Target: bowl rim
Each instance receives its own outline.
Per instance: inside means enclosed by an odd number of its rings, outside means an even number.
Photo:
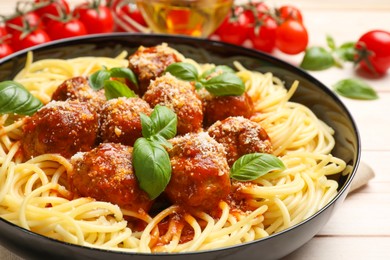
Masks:
[[[222,47],[227,47],[246,56],[255,55],[257,59],[261,57],[269,61],[273,64],[281,65],[291,71],[299,74],[311,82],[318,87],[334,100],[347,116],[356,135],[356,157],[354,158],[355,164],[351,172],[345,182],[338,190],[336,196],[323,207],[306,219],[283,230],[263,238],[243,243],[237,245],[227,246],[215,249],[175,253],[153,253],[131,252],[79,245],[54,239],[31,231],[23,228],[0,217],[0,221],[5,224],[13,226],[23,232],[27,235],[51,241],[60,244],[85,250],[89,250],[105,252],[116,254],[134,256],[176,256],[199,255],[211,252],[223,251],[257,243],[277,237],[289,232],[309,222],[328,209],[346,193],[348,192],[352,182],[357,172],[361,157],[361,140],[357,125],[351,113],[339,97],[324,84],[305,70],[265,52],[215,40],[181,35],[156,34],[119,32],[94,34],[56,40],[31,47],[15,52],[5,57],[0,59],[0,66],[4,63],[8,62],[15,58],[21,57],[31,51],[40,50],[52,47],[55,48],[60,48],[68,43],[75,45],[79,42],[83,43],[88,41],[99,40],[104,40],[104,38],[110,38],[114,41],[123,37],[127,38],[133,36],[161,39],[161,42],[176,40],[181,41],[177,43],[189,44],[191,41],[197,43],[209,45],[216,45]]]

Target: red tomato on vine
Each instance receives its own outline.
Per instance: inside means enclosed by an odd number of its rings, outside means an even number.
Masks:
[[[251,40],[253,47],[254,48],[258,50],[267,52],[271,53],[274,49],[275,48],[276,36],[276,31],[278,26],[275,20],[271,17],[265,17],[261,23],[258,27],[254,27],[249,33],[249,39]]]
[[[6,28],[7,31],[12,34],[16,31],[19,31],[23,29],[21,28],[27,27],[31,28],[35,27],[39,27],[41,25],[41,21],[39,16],[33,12],[29,12],[25,14],[20,14],[10,19],[6,20],[5,24]]]
[[[68,20],[51,20],[47,22],[46,31],[50,38],[53,40],[78,36],[86,35],[87,31],[83,23],[77,19],[73,18],[72,18]]]
[[[58,17],[63,13],[69,14],[70,13],[70,9],[69,4],[66,0],[54,0],[56,1],[48,0],[35,0],[35,7],[40,6],[44,5],[44,6],[40,8],[35,10],[35,12],[40,18],[41,16],[42,23],[45,24],[51,20],[50,16],[57,17]]]
[[[380,75],[385,73],[390,67],[390,32],[385,31],[381,30],[372,30],[362,35],[359,39],[356,44],[357,55],[355,61],[359,67],[373,74]]]
[[[11,41],[12,43],[12,47],[16,50],[14,51],[20,50],[44,43],[50,42],[50,38],[44,30],[40,28],[36,28],[30,31],[22,31],[14,32],[12,35]]]
[[[290,19],[295,20],[301,23],[303,23],[303,16],[300,10],[297,8],[291,5],[284,5],[278,8],[278,15],[283,21],[288,20]]]
[[[95,0],[91,2],[93,3],[86,2],[75,7],[74,11],[74,15],[85,25],[86,29],[89,34],[100,33],[108,33],[113,31],[114,27],[114,20],[111,11],[108,7],[101,4],[99,0]]]
[[[227,42],[233,44],[239,45],[243,44],[248,37],[249,32],[253,26],[253,14],[248,10],[244,10],[240,7],[236,7],[233,13],[229,14],[222,23],[215,33],[217,35],[220,37],[221,41]]]
[[[13,53],[13,51],[12,47],[8,44],[0,41],[0,58],[3,58]]]
[[[309,36],[308,38],[308,33],[306,29],[303,24],[295,20],[290,19],[285,21],[279,25],[276,31],[276,47],[284,53],[289,54],[297,54],[301,52],[305,51],[308,44]]]

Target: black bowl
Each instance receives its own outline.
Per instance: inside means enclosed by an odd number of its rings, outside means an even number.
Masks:
[[[320,118],[335,130],[336,145],[331,153],[345,161],[354,169],[348,176],[335,176],[339,184],[339,190],[337,196],[323,208],[306,220],[292,227],[263,239],[240,245],[215,250],[187,253],[162,254],[125,253],[89,248],[65,243],[33,233],[10,223],[0,218],[0,243],[14,253],[26,259],[149,259],[204,259],[277,259],[289,254],[310,240],[327,222],[336,209],[341,205],[346,196],[353,178],[356,172],[360,157],[360,140],[356,126],[349,112],[339,99],[323,84],[302,70],[266,54],[240,47],[213,41],[177,36],[132,34],[121,33],[115,34],[83,37],[59,41],[29,49],[34,51],[34,60],[49,58],[72,58],[86,55],[115,57],[123,50],[128,50],[130,54],[141,45],[151,46],[165,42],[182,53],[187,57],[194,59],[201,63],[211,63],[232,65],[232,61],[240,61],[247,69],[265,72],[271,72],[283,80],[289,87],[294,80],[299,80],[300,86],[292,98],[292,100],[306,105]],[[0,81],[12,79],[24,65],[26,58],[26,50],[0,60]]]

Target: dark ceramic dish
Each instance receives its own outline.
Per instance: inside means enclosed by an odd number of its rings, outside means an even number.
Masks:
[[[230,65],[236,60],[242,63],[246,68],[263,72],[271,72],[282,79],[289,87],[294,80],[299,80],[300,85],[292,100],[306,105],[321,119],[331,126],[335,131],[336,146],[332,152],[335,156],[342,158],[353,167],[352,173],[346,176],[336,176],[339,183],[339,190],[337,196],[321,210],[306,220],[284,231],[260,240],[236,246],[214,250],[190,253],[170,254],[146,254],[117,252],[88,248],[61,242],[27,231],[0,218],[0,243],[16,254],[27,259],[134,259],[138,260],[173,259],[203,259],[247,259],[277,259],[289,254],[310,240],[327,222],[336,209],[341,205],[347,194],[351,182],[356,172],[360,156],[360,142],[356,126],[350,114],[338,98],[325,86],[317,80],[298,68],[265,54],[239,47],[211,41],[193,38],[158,35],[126,34],[111,34],[85,37],[69,40],[65,40],[30,49],[34,51],[34,60],[49,58],[71,58],[81,56],[115,56],[125,49],[132,53],[139,45],[150,46],[165,42],[185,55],[196,60],[201,63],[207,62]],[[24,65],[26,57],[26,51],[22,51],[0,61],[0,81],[12,79]]]

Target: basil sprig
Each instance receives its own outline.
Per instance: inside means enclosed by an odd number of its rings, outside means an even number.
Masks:
[[[368,100],[372,100],[377,99],[379,98],[375,90],[369,85],[364,81],[359,79],[347,78],[349,79],[344,79],[337,82],[333,85],[333,89],[340,95],[353,99]]]
[[[337,46],[333,38],[329,34],[326,38],[327,45],[326,47],[316,46],[309,47],[306,51],[302,61],[300,67],[306,70],[317,71],[324,70],[330,68],[334,66],[338,67],[342,67],[343,62],[354,61],[354,57],[356,52],[354,47],[356,43],[352,42],[346,42],[339,46]]]
[[[230,178],[240,181],[249,181],[254,180],[272,171],[277,170],[284,170],[285,166],[281,160],[277,157],[271,154],[263,153],[252,153],[241,156],[237,161],[235,161],[230,171]]]
[[[306,51],[303,59],[300,65],[301,68],[308,70],[324,70],[334,66],[335,62],[335,60],[332,54],[324,48],[322,47],[316,46],[312,46],[314,47],[309,47]]]
[[[120,97],[127,97],[129,98],[138,96],[132,91],[132,90],[128,88],[128,86],[118,81],[114,80],[106,80],[104,86],[105,92],[105,96],[107,100],[108,100]]]
[[[171,144],[167,140],[174,137],[176,135],[177,127],[177,117],[175,113],[171,110],[163,106],[157,105],[149,117],[144,114],[141,114],[142,134],[144,138],[147,138],[164,146],[170,148]]]
[[[132,70],[128,68],[113,68],[109,69],[103,68],[104,69],[94,72],[89,78],[89,82],[91,86],[94,90],[99,90],[104,88],[107,100],[120,97],[135,97],[136,95],[127,85],[118,80],[112,80],[112,78],[121,78],[129,80],[134,86],[138,87],[138,82],[136,77]]]
[[[243,81],[236,75],[232,69],[227,66],[218,66],[200,75],[199,74],[195,66],[189,63],[182,62],[178,62],[169,65],[165,71],[182,80],[194,82],[197,89],[203,88],[204,87],[207,91],[216,96],[237,96],[242,95],[245,91],[245,86]],[[222,73],[214,77],[208,78],[211,74],[218,70],[222,71]]]
[[[153,199],[157,198],[165,189],[169,182],[171,175],[171,167],[169,155],[163,146],[170,147],[171,145],[167,140],[172,138],[176,135],[177,125],[177,116],[173,111],[166,107],[157,105],[149,117],[141,113],[142,137],[137,139],[134,145],[133,154],[133,164],[138,181],[141,189],[148,193],[149,197]]]
[[[169,182],[171,175],[171,167],[169,155],[162,145],[151,140],[144,138],[138,138],[134,144],[133,155],[133,165],[135,169],[135,173],[139,182],[140,188],[146,192],[152,200],[156,198],[164,191],[166,187]]]
[[[42,102],[37,98],[30,93],[24,86],[17,82],[13,81],[4,81],[0,83],[0,114],[8,114],[13,113],[23,115],[30,115],[34,114],[37,110],[43,106]]]

